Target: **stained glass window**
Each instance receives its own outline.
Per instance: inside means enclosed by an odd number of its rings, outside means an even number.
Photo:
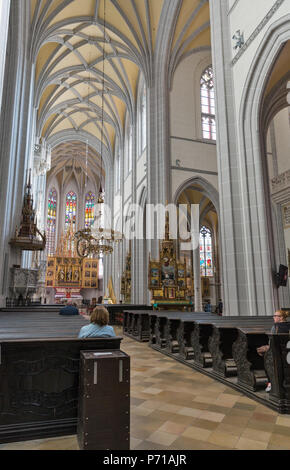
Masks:
[[[200,272],[201,276],[209,277],[213,276],[213,264],[212,241],[212,236],[211,231],[207,227],[203,226],[200,231]]]
[[[95,200],[95,196],[90,190],[90,192],[86,194],[85,203],[85,226],[86,228],[90,227],[93,223],[94,221],[94,210]]]
[[[65,231],[70,225],[72,221],[72,225],[74,232],[76,228],[76,217],[77,199],[77,195],[73,192],[72,191],[67,194],[66,198],[66,202],[65,223]]]
[[[203,73],[201,77],[200,87],[201,91],[201,104],[202,122],[202,126],[203,138],[207,139],[216,140],[216,130],[215,107],[215,98],[213,76],[213,70],[210,65]]]
[[[57,200],[57,193],[56,191],[53,187],[49,192],[48,198],[48,202],[47,225],[47,252],[48,256],[52,256],[54,254],[55,250],[56,228],[56,222]]]

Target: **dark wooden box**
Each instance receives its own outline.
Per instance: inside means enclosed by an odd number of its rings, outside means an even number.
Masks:
[[[130,446],[130,356],[119,350],[114,351],[92,351],[88,352],[81,351],[80,360],[79,404],[78,423],[78,442],[81,450],[129,450]]]

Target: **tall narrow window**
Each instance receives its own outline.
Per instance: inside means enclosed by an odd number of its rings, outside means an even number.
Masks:
[[[207,227],[203,226],[200,231],[200,272],[201,276],[209,277],[213,276],[213,262],[212,239],[212,233]]]
[[[95,200],[95,196],[90,190],[90,192],[86,194],[85,201],[85,227],[88,228],[93,224],[94,220],[94,210]]]
[[[73,192],[72,191],[67,194],[66,199],[66,203],[65,224],[65,230],[67,230],[71,223],[74,232],[76,229],[76,217],[77,199],[77,195]]]
[[[52,256],[54,254],[55,250],[56,228],[56,222],[57,200],[57,193],[54,187],[49,192],[48,198],[48,202],[47,225],[47,254],[48,256]]]
[[[201,102],[202,124],[202,128],[203,138],[212,140],[216,140],[216,130],[215,107],[215,98],[213,76],[213,70],[210,65],[203,73],[201,77],[200,87],[201,93]]]

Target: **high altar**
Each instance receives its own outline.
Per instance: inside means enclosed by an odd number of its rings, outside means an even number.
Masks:
[[[76,244],[74,238],[74,233],[71,225],[65,234],[66,235],[62,235],[55,254],[47,258],[46,283],[46,288],[55,288],[55,301],[60,302],[65,299],[82,299],[81,289],[98,289],[98,260],[95,258],[81,258],[77,255]]]

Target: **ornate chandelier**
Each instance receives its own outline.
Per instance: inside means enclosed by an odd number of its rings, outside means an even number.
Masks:
[[[101,254],[111,254],[113,251],[113,247],[114,243],[118,243],[122,241],[122,235],[118,232],[111,229],[99,228],[95,237],[93,234],[91,228],[86,228],[79,231],[75,234],[75,238],[77,241],[77,251],[78,255],[82,258],[88,257],[90,255],[100,257]]]
[[[102,221],[110,218],[105,216],[104,211],[104,201],[103,196],[104,194],[100,188],[98,199],[99,212],[95,219],[94,224],[90,227],[85,228],[77,232],[74,236],[76,240],[76,246],[78,255],[82,258],[86,257],[90,255],[100,257],[101,254],[111,254],[113,251],[113,245],[122,241],[124,235],[120,232],[104,226]]]

